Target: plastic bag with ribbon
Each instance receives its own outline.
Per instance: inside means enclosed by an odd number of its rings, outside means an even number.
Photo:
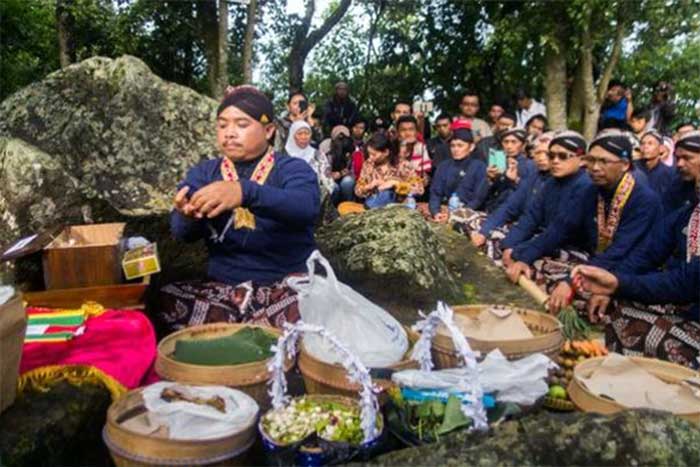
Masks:
[[[408,350],[409,342],[405,331],[399,322],[387,312],[361,295],[348,286],[338,281],[328,261],[316,249],[307,260],[308,277],[288,279],[288,285],[299,293],[299,304],[301,317],[305,323],[321,326],[331,333],[368,367],[388,367],[400,361]],[[328,363],[340,363],[340,357],[329,343],[317,335],[304,336],[304,345],[314,357]],[[317,261],[326,270],[326,278],[317,274],[316,267]]]

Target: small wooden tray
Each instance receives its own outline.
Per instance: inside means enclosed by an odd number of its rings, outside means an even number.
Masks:
[[[29,306],[56,308],[79,308],[84,303],[90,301],[96,302],[107,308],[117,309],[124,308],[143,308],[145,292],[150,282],[150,276],[145,276],[142,282],[136,283],[110,285],[80,288],[62,289],[23,293],[23,298]]]

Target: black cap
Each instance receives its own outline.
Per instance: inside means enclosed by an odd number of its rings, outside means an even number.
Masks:
[[[468,129],[464,128],[459,128],[454,130],[453,131],[452,136],[450,140],[458,139],[472,144],[474,140],[472,131]]]

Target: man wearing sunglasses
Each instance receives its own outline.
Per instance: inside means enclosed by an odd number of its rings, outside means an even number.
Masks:
[[[569,239],[569,233],[575,233],[575,229],[567,227],[572,221],[576,221],[575,210],[582,205],[586,194],[590,192],[591,180],[582,167],[583,163],[582,158],[585,153],[586,143],[581,134],[571,131],[557,133],[549,144],[550,178],[529,205],[525,213],[513,227],[502,243],[504,264],[507,268],[507,275],[516,283],[520,275],[532,276],[531,263],[549,253],[552,253],[564,243],[580,243],[582,239]]]
[[[515,248],[511,256],[518,261],[508,269],[509,277],[516,282],[521,273],[531,274],[530,266],[535,260],[553,254],[556,249],[564,249],[553,262],[548,259],[537,264],[538,271],[544,276],[551,294],[548,306],[550,312],[556,313],[570,302],[574,293],[567,279],[569,268],[581,261],[597,266],[612,269],[640,244],[661,214],[661,202],[657,195],[644,182],[637,182],[631,172],[632,144],[626,135],[618,131],[610,131],[601,135],[592,142],[584,161],[593,184],[579,193],[581,197],[558,203],[564,208],[543,234]],[[556,177],[558,160],[566,156],[555,149],[556,138],[549,149],[552,160],[552,176]],[[580,301],[576,303],[581,309],[586,304]],[[567,251],[566,247],[574,247]]]
[[[606,334],[606,343],[610,349],[618,352],[666,359],[680,364],[697,368],[700,354],[700,206],[697,193],[693,201],[666,215],[663,222],[657,224],[642,247],[637,249],[611,273],[597,267],[582,267],[574,269],[573,276],[578,275],[584,290],[609,300],[612,295],[636,302],[617,302],[608,324]],[[700,131],[695,131],[682,137],[677,143],[676,153],[679,175],[700,190]],[[589,308],[589,314],[594,322],[607,314],[606,308]],[[658,269],[665,265],[663,272]]]

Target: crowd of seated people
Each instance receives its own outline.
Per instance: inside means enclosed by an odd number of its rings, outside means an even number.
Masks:
[[[347,83],[339,83],[320,116],[302,92],[291,93],[285,116],[275,119],[271,104],[256,90],[242,89],[226,97],[219,110],[219,142],[222,158],[195,166],[181,185],[173,215],[173,233],[184,240],[206,239],[210,252],[210,277],[217,281],[200,284],[176,284],[165,289],[173,305],[167,319],[190,324],[209,314],[228,312],[230,319],[244,319],[243,302],[233,306],[221,298],[229,293],[260,297],[259,287],[265,287],[267,300],[249,306],[269,311],[273,294],[290,305],[262,317],[276,325],[298,315],[284,278],[305,271],[304,260],[313,247],[312,227],[319,210],[319,191],[326,190],[336,205],[350,201],[367,210],[398,203],[417,208],[429,222],[446,223],[465,234],[476,248],[482,249],[514,283],[530,278],[550,295],[546,308],[553,314],[570,305],[593,322],[605,322],[607,347],[626,354],[654,356],[692,367],[699,366],[700,346],[700,207],[697,200],[700,183],[700,132],[691,121],[672,127],[674,111],[670,84],[658,83],[649,107],[639,107],[623,84],[613,80],[601,111],[599,133],[589,140],[573,130],[550,131],[545,106],[525,91],[519,92],[513,112],[506,103],[492,103],[485,120],[480,118],[481,100],[472,90],[459,97],[459,115],[438,114],[433,121],[404,101],[397,102],[388,120],[380,116],[365,120],[351,97]]]

